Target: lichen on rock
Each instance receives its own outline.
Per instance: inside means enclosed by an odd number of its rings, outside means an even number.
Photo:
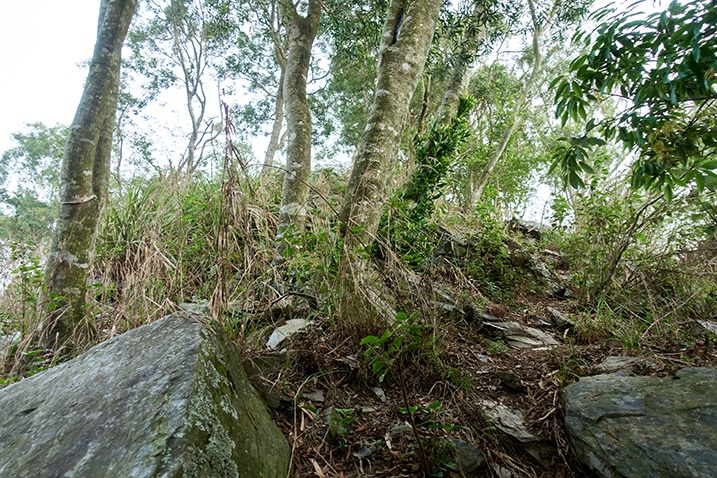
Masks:
[[[273,422],[265,405],[246,377],[237,350],[221,328],[213,328],[188,315],[172,315],[101,344],[76,359],[0,390],[0,406],[4,412],[0,420],[0,476],[25,477],[43,476],[192,477],[284,477],[289,466],[289,448],[285,438]]]

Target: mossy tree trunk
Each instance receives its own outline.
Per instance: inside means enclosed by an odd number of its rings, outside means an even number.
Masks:
[[[307,79],[311,56],[311,51],[318,28],[321,15],[321,4],[319,0],[308,0],[306,17],[297,13],[297,6],[290,0],[281,0],[280,7],[283,20],[286,26],[288,50],[283,91],[286,109],[287,137],[286,170],[283,183],[282,204],[280,208],[277,239],[280,251],[283,247],[281,241],[288,227],[292,227],[299,231],[303,230],[306,216],[306,205],[309,190],[308,181],[311,169],[311,155],[312,123],[307,94]]]
[[[442,2],[438,0],[391,0],[383,28],[376,86],[373,103],[367,124],[354,156],[351,175],[340,213],[347,245],[352,246],[367,246],[371,244],[378,228],[383,205],[389,196],[388,183],[399,147],[403,130],[408,114],[410,101],[424,68]]]
[[[88,273],[93,257],[94,240],[101,207],[107,196],[110,171],[112,136],[118,99],[121,49],[130,23],[136,9],[137,0],[101,0],[97,38],[83,94],[68,135],[61,170],[59,215],[46,268],[47,286],[43,304],[45,317],[43,330],[45,342],[49,345],[64,343],[73,338],[73,332],[85,317],[85,300]]]
[[[451,60],[452,68],[452,73],[436,115],[438,124],[443,124],[454,119],[459,109],[460,97],[464,95],[469,85],[473,72],[474,64],[480,49],[486,38],[487,29],[485,16],[486,10],[484,3],[479,2],[474,5],[472,15],[466,22],[476,23],[475,28],[468,28],[462,32],[459,41],[460,47]]]

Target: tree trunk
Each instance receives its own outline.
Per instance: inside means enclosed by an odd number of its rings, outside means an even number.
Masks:
[[[285,101],[284,88],[284,83],[286,79],[287,61],[285,49],[283,43],[279,40],[279,35],[275,33],[272,35],[274,42],[275,59],[280,69],[280,77],[275,100],[274,121],[269,143],[266,150],[262,174],[265,174],[273,168],[275,155],[280,148],[282,143],[281,134],[284,122],[284,105]],[[268,24],[273,25],[273,21],[267,21]]]
[[[432,39],[442,2],[438,0],[392,0],[383,29],[376,88],[372,107],[367,124],[354,156],[352,172],[342,206],[340,217],[347,244],[354,246],[369,246],[377,232],[383,205],[388,196],[388,183],[400,144],[402,132],[408,115],[409,104],[423,70]]]
[[[308,72],[310,64],[312,46],[317,32],[321,14],[321,4],[319,0],[309,0],[306,17],[300,16],[291,0],[283,0],[280,5],[287,30],[288,48],[283,92],[286,103],[287,138],[286,170],[284,178],[282,194],[282,204],[280,208],[277,241],[281,240],[287,228],[291,226],[300,231],[304,229],[306,214],[306,205],[309,190],[308,181],[311,169],[311,154],[312,124],[306,89]]]
[[[280,63],[281,70],[279,83],[276,95],[275,102],[274,121],[269,143],[266,151],[262,171],[262,175],[268,172],[274,167],[274,158],[280,147],[281,132],[284,122],[284,95],[283,91],[285,78],[285,63]]]
[[[472,14],[473,20],[481,19],[480,26],[475,29],[470,29],[462,34],[460,51],[454,56],[452,72],[450,80],[438,109],[437,116],[438,124],[446,123],[455,117],[457,113],[461,97],[466,91],[473,73],[473,68],[479,48],[485,40],[486,34],[485,20],[481,17],[485,14],[485,6],[479,2],[474,5]]]
[[[94,240],[100,211],[108,192],[112,136],[118,97],[121,49],[130,23],[136,8],[137,0],[101,0],[97,40],[85,88],[67,139],[61,172],[60,203],[59,216],[46,269],[47,283],[46,295],[43,304],[47,313],[44,324],[44,338],[47,344],[62,344],[71,339],[76,327],[81,324],[85,316],[85,297],[88,273],[93,257]]]

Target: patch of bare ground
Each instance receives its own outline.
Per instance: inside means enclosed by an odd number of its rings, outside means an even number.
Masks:
[[[528,349],[502,348],[500,339],[476,321],[445,319],[435,326],[438,335],[433,356],[402,364],[399,377],[379,383],[366,363],[360,337],[350,338],[335,334],[335,327],[319,323],[284,343],[288,358],[287,365],[277,374],[264,380],[278,400],[274,400],[274,416],[292,447],[292,477],[410,477],[414,476],[591,477],[590,472],[578,462],[567,440],[561,405],[561,389],[580,377],[601,373],[598,366],[607,356],[626,355],[645,358],[654,366],[634,368],[631,373],[664,376],[686,366],[717,366],[717,347],[706,337],[696,336],[689,349],[678,343],[646,343],[639,349],[628,349],[609,337],[553,326],[544,315],[548,305],[570,314],[571,302],[523,296],[509,306],[494,303],[483,308],[492,315],[542,330],[556,338],[558,345]],[[535,439],[523,442],[506,432],[485,414],[486,403],[501,403],[505,409],[522,413],[526,432]],[[462,473],[456,463],[455,439],[472,451],[481,450],[485,463],[469,473]],[[415,430],[405,406],[412,406]],[[250,357],[259,358],[261,352],[249,351]]]

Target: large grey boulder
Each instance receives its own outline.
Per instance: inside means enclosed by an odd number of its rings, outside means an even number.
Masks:
[[[581,459],[603,477],[648,478],[713,478],[717,476],[717,370],[702,368],[684,368],[674,376],[665,378],[635,377],[612,375],[599,375],[585,378],[566,387],[563,394],[566,424],[572,444]]]
[[[289,447],[285,438],[273,422],[264,404],[246,378],[237,350],[222,330],[203,325],[198,317],[188,314],[169,316],[148,325],[128,332],[95,347],[80,357],[0,390],[0,477],[28,477],[285,477],[289,463]]]

